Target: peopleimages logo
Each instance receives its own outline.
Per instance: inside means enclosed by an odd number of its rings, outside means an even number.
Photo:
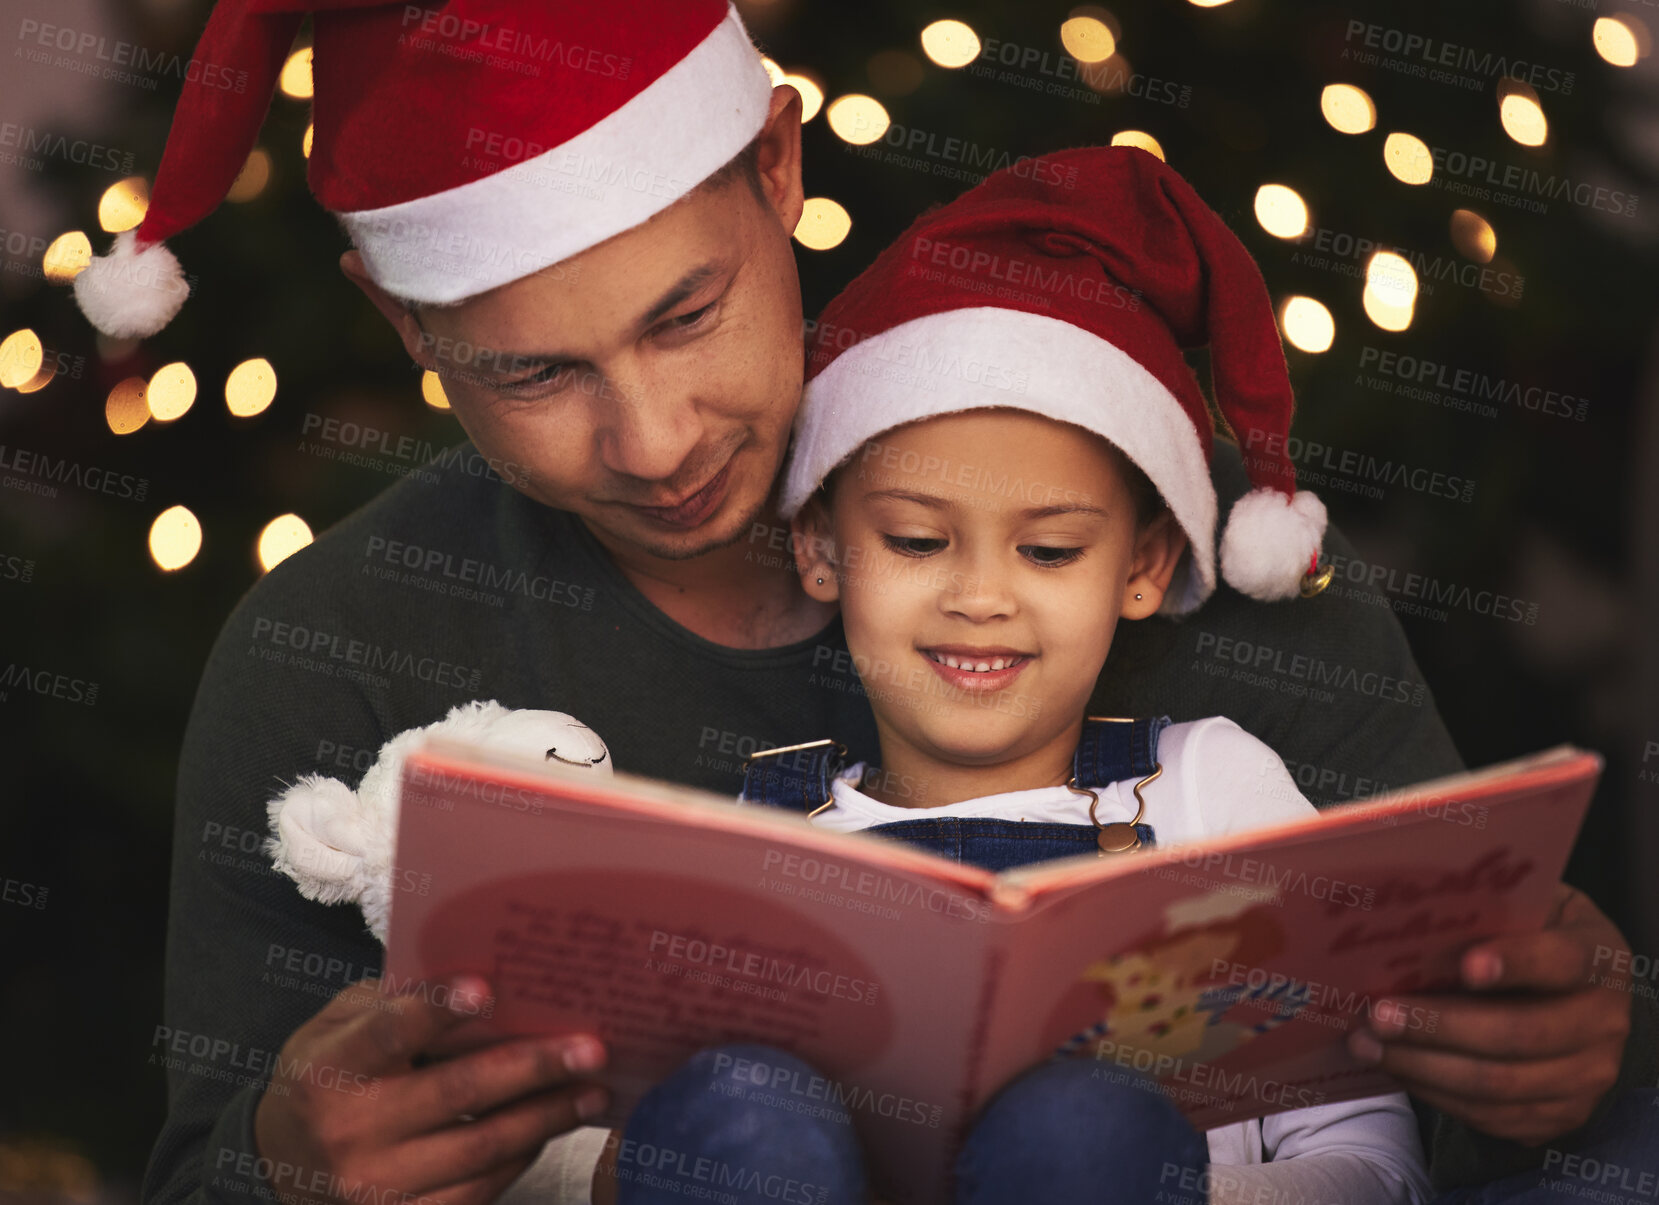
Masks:
[[[256,643],[249,651],[280,664],[290,664],[298,668],[319,669],[346,678],[375,671],[405,675],[433,685],[458,690],[477,690],[482,671],[454,664],[440,658],[405,649],[392,648],[319,629],[264,617],[256,617],[250,634]]]
[[[406,32],[400,34],[399,43],[421,50],[435,50],[447,56],[512,70],[520,74],[540,76],[540,63],[610,79],[627,80],[632,70],[632,57],[560,40],[501,25],[464,18],[437,8],[408,4],[403,7],[402,24]],[[407,29],[417,23],[422,39],[413,38]]]
[[[1446,395],[1467,401],[1474,410],[1486,417],[1496,417],[1497,408],[1483,403],[1500,402],[1515,409],[1582,422],[1587,419],[1589,399],[1569,392],[1515,381],[1480,370],[1364,345],[1357,365],[1362,372],[1373,371],[1416,390],[1431,386],[1440,393],[1424,399],[1435,401]],[[1414,392],[1390,389],[1400,396],[1417,396]]]
[[[1598,210],[1616,216],[1631,216],[1638,210],[1638,194],[1597,185],[1514,163],[1507,163],[1434,145],[1431,150],[1434,167],[1433,180],[1437,186],[1480,200],[1494,201],[1540,214],[1547,213],[1549,200],[1564,200],[1579,207]]]
[[[15,54],[28,62],[51,67],[66,67],[79,73],[154,90],[158,87],[154,75],[163,75],[211,89],[245,93],[249,76],[247,70],[235,70],[164,51],[154,51],[134,43],[24,17],[19,24],[16,40],[24,44]],[[65,52],[54,57],[49,51]],[[117,70],[129,66],[135,71]]]
[[[890,122],[881,134],[881,142],[894,149],[965,167],[983,174],[1006,171],[1019,178],[1030,178],[1035,184],[1075,189],[1079,169],[1058,163],[1051,159],[1019,154],[1003,149],[982,146],[968,139]]]
[[[1355,42],[1367,50],[1401,55],[1413,74],[1438,82],[1467,85],[1464,81],[1470,79],[1513,78],[1537,88],[1571,95],[1575,81],[1575,73],[1550,67],[1516,56],[1507,56],[1372,22],[1352,19],[1348,21],[1343,57],[1365,60],[1356,54]],[[1453,73],[1459,71],[1468,73],[1462,81]]]
[[[0,472],[19,474],[0,478],[4,487],[56,498],[58,485],[72,486],[128,501],[143,502],[147,496],[149,480],[81,464],[64,458],[54,458],[47,454],[0,444]]]
[[[1431,295],[1435,282],[1448,282],[1498,298],[1521,299],[1525,288],[1525,276],[1491,264],[1480,264],[1454,256],[1430,255],[1424,252],[1321,226],[1310,226],[1300,235],[1287,241],[1297,249],[1291,252],[1291,263],[1361,279],[1367,275],[1369,257],[1376,251],[1389,251],[1408,261],[1416,275],[1423,295]],[[1306,249],[1310,248],[1325,254],[1315,255]]]
[[[1320,469],[1357,481],[1403,487],[1428,496],[1467,502],[1472,500],[1476,488],[1473,480],[1399,462],[1350,449],[1341,449],[1315,441],[1252,428],[1246,432],[1246,462],[1256,460],[1264,468],[1281,455],[1303,467]],[[1313,484],[1335,483],[1314,475],[1308,475]]]
[[[38,130],[31,126],[0,121],[0,150],[14,151],[23,156],[35,155],[111,172],[131,172],[134,161],[134,153]],[[43,161],[36,160],[34,166],[44,166]],[[13,156],[5,156],[9,162]]]

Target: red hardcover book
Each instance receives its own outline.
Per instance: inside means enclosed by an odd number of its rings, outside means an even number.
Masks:
[[[641,1095],[698,1048],[740,1040],[792,1050],[825,1074],[807,1083],[757,1070],[749,1082],[785,1109],[840,1103],[854,1118],[879,1193],[893,1202],[945,1201],[950,1160],[982,1103],[1019,1072],[1058,1052],[1152,1074],[1200,1129],[1293,1109],[1397,1090],[1392,1081],[1348,1057],[1343,1036],[1380,997],[1453,988],[1460,951],[1479,938],[1540,928],[1602,766],[1598,755],[1567,747],[1211,842],[1105,857],[1084,856],[995,875],[873,836],[820,831],[803,818],[625,774],[603,777],[434,741],[406,762],[386,969],[389,985],[436,984],[461,971],[484,974],[498,993],[488,1025],[501,1034],[594,1031],[608,1044],[612,1112],[600,1122],[618,1126]]]

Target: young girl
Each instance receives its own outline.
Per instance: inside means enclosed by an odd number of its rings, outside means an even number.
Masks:
[[[840,605],[849,650],[881,735],[881,769],[839,765],[830,743],[805,756],[755,757],[745,781],[745,801],[801,809],[826,828],[873,831],[995,870],[1051,858],[1177,843],[1301,817],[1312,812],[1273,752],[1228,719],[1099,721],[1084,714],[1119,621],[1190,612],[1215,588],[1216,503],[1207,467],[1214,424],[1181,350],[1208,342],[1218,408],[1250,447],[1283,448],[1292,402],[1265,286],[1242,244],[1169,167],[1139,149],[1103,148],[1061,153],[998,173],[956,201],[924,216],[828,306],[818,327],[780,508],[798,534],[797,564],[808,594]],[[1200,1142],[1159,1096],[1109,1085],[1083,1059],[1052,1062],[1006,1089],[983,1114],[958,1163],[959,1200],[1423,1202],[1429,1190],[1414,1118],[1403,1094],[1303,1109],[1212,1130]],[[784,1148],[815,1150],[818,1183],[856,1193],[856,1155],[846,1134],[792,1120],[711,1118],[713,1063],[694,1061],[639,1106],[625,1136],[726,1158],[779,1159]],[[1232,510],[1221,545],[1221,573],[1233,587],[1268,600],[1313,591],[1325,512],[1281,455],[1251,458],[1254,489]],[[617,1170],[620,1201],[660,1199],[623,1159]]]

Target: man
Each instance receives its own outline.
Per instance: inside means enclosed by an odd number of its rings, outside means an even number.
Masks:
[[[233,1044],[247,1075],[171,1071],[169,1117],[145,1178],[147,1200],[217,1200],[269,1188],[308,1199],[361,1199],[364,1187],[455,1203],[491,1201],[596,1106],[580,1078],[604,1057],[590,1040],[517,1040],[476,1049],[460,1035],[489,992],[479,981],[410,997],[376,991],[380,952],[352,911],[311,903],[257,861],[211,857],[227,834],[264,833],[266,800],[304,772],[357,780],[384,741],[473,697],[568,711],[602,734],[621,768],[733,793],[742,751],[830,731],[867,757],[875,739],[833,611],[802,594],[770,507],[802,379],[801,309],[790,238],[801,211],[798,97],[770,87],[735,18],[716,0],[509,7],[476,0],[439,9],[347,3],[316,14],[314,191],[353,237],[341,267],[391,323],[416,363],[440,374],[469,441],[351,516],[260,581],[227,622],[204,675],[181,757],[165,1029]],[[1621,1090],[1651,1081],[1651,1047],[1630,1041],[1630,996],[1589,984],[1593,950],[1626,943],[1584,897],[1568,894],[1545,933],[1486,943],[1464,959],[1472,994],[1398,1002],[1438,1009],[1439,1026],[1355,1039],[1434,1109],[1439,1182],[1472,1182],[1539,1163],[1539,1142],[1569,1147]],[[1398,627],[1386,611],[1330,596],[1263,606],[1223,590],[1195,621],[1121,642],[1098,689],[1097,709],[1116,714],[1231,715],[1307,773],[1402,784],[1460,768]],[[299,16],[246,0],[220,0],[197,59],[250,66],[252,99],[187,86],[145,223],[76,283],[84,308],[107,329],[150,334],[183,300],[162,240],[211,211],[246,155]],[[1354,669],[1368,685],[1316,703],[1224,673],[1239,642]],[[1246,484],[1237,456],[1217,458],[1216,489],[1227,505]],[[1327,554],[1350,551],[1332,531]]]

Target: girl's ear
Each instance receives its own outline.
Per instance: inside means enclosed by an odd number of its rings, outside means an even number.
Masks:
[[[791,548],[804,591],[810,597],[819,602],[836,602],[839,598],[839,585],[835,573],[834,558],[835,554],[828,509],[821,495],[815,493],[802,507],[791,522]]]
[[[1188,543],[1186,534],[1176,521],[1173,512],[1166,508],[1137,532],[1135,550],[1120,607],[1120,616],[1129,619],[1146,618],[1156,613],[1168,589]]]

